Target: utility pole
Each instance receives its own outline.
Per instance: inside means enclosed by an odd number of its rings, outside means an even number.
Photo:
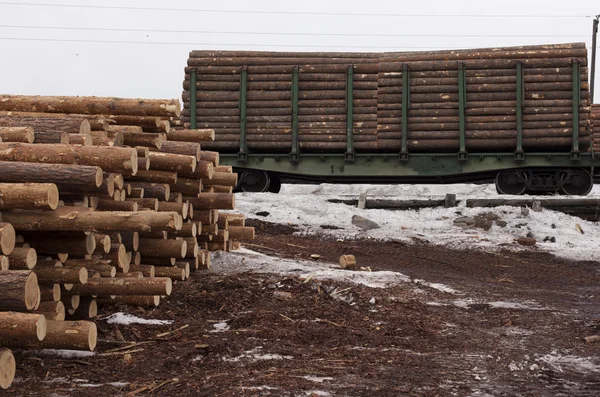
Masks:
[[[596,15],[596,16],[593,22],[592,48],[592,52],[591,75],[590,80],[591,98],[591,102],[594,103],[595,78],[596,62],[597,38],[600,15]]]

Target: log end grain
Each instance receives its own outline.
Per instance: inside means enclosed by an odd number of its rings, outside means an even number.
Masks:
[[[7,389],[13,382],[16,371],[16,364],[14,356],[10,350],[5,348],[0,348],[0,388]]]
[[[339,260],[340,267],[343,269],[351,269],[356,268],[356,258],[352,255],[342,255]]]

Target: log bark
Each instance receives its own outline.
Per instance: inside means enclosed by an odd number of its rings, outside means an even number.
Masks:
[[[8,312],[0,312],[0,345],[7,347],[19,347],[28,348],[35,347],[35,344],[45,338],[47,334],[47,322],[44,316],[39,314]]]
[[[97,209],[99,211],[117,211],[138,212],[139,208],[137,203],[128,201],[119,201],[107,199],[99,199]]]
[[[60,207],[50,212],[37,211],[2,213],[3,220],[12,224],[17,230],[30,231],[92,231],[99,232],[119,230],[124,231],[180,230],[182,225],[182,219],[177,213],[161,212],[94,212],[84,208],[70,207]]]
[[[255,231],[254,227],[234,226],[228,225],[229,237],[230,239],[241,240],[253,240],[255,237]]]
[[[128,251],[138,251],[139,247],[139,233],[137,232],[122,232],[121,234],[121,238],[122,238],[121,242],[125,247]]]
[[[10,255],[8,255],[9,265],[9,270],[29,270],[34,268],[37,262],[37,254],[35,249],[27,247],[19,247],[14,249]]]
[[[197,179],[185,178],[179,177],[176,183],[171,185],[171,189],[176,192],[180,192],[185,196],[195,196],[201,193],[203,185],[203,180]]]
[[[214,166],[218,166],[220,160],[219,156],[219,152],[210,151],[202,150],[201,152],[200,161],[207,161],[212,162]]]
[[[159,127],[161,121],[161,117],[145,116],[135,116],[119,114],[111,114],[107,115],[98,116],[108,120],[113,125],[131,125],[145,127],[155,128]]]
[[[142,188],[137,188],[137,187],[131,189],[131,193],[128,196],[128,197],[133,198],[143,198],[144,196],[144,189]]]
[[[150,277],[138,278],[116,277],[114,278],[107,278],[93,279],[89,280],[87,284],[83,285],[79,284],[74,286],[70,293],[77,294],[84,296],[107,295],[170,295],[172,288],[172,282],[170,278],[163,278],[161,277],[149,278]]]
[[[102,304],[103,303],[124,304],[129,305],[145,307],[157,307],[160,303],[160,295],[140,295],[138,296],[132,295],[130,296],[116,296],[109,301],[105,300],[102,300]]]
[[[38,283],[41,285],[68,284],[86,284],[88,280],[88,274],[87,269],[82,267],[78,268],[68,267],[36,267],[32,270],[36,275],[38,279]]]
[[[0,127],[0,138],[2,142],[10,142],[33,143],[34,141],[34,131],[33,127]]]
[[[133,202],[137,203],[140,210],[145,209],[154,211],[158,211],[159,200],[155,198],[127,198],[126,201],[129,202]]]
[[[130,267],[130,271],[136,272],[140,272],[142,273],[144,277],[154,277],[156,276],[155,271],[155,266],[151,265],[133,265]]]
[[[100,166],[104,171],[113,172],[129,172],[133,173],[137,172],[137,153],[134,149],[114,147],[102,147],[94,146],[90,147],[82,146],[75,146],[56,144],[34,144],[12,143],[0,143],[0,161],[19,161],[35,163],[75,164],[80,165]]]
[[[62,349],[73,350],[94,351],[97,340],[97,329],[95,323],[90,321],[61,321],[47,320],[46,335],[44,339],[31,346],[40,349]]]
[[[70,254],[74,256],[80,256],[91,255],[96,248],[96,241],[93,233],[87,234],[80,233],[70,234],[63,234],[62,233],[23,233],[24,236],[32,248],[41,254],[53,255],[63,253]]]
[[[154,239],[148,238],[140,238],[140,242],[139,251],[142,257],[148,256],[153,257],[176,258],[185,258],[187,251],[187,244],[185,240]]]
[[[60,301],[42,301],[39,307],[33,313],[44,315],[47,320],[55,320],[64,321],[66,312],[64,304]]]
[[[184,220],[188,217],[189,213],[189,202],[182,203],[172,202],[158,201],[158,210],[156,211],[163,212],[176,212],[181,215]]]
[[[153,151],[157,151],[165,153],[179,154],[183,155],[192,156],[199,160],[201,151],[200,144],[191,142],[181,142],[168,140],[163,142],[161,147],[151,150]],[[169,140],[171,137],[169,134]]]
[[[9,223],[4,223],[0,222],[0,250],[3,256],[10,255],[14,249],[16,244],[16,233],[14,227]]]
[[[238,180],[238,173],[214,172],[212,178],[206,180],[202,180],[205,185],[210,186],[220,186],[233,187],[237,186]]]
[[[72,145],[93,146],[93,139],[91,135],[89,134],[68,134],[69,138],[68,143]],[[59,143],[65,143],[63,142],[56,142]],[[49,143],[53,143],[51,142],[46,142]],[[40,142],[43,143],[45,142]]]
[[[144,256],[143,259],[143,263],[148,265],[159,266],[174,266],[175,262],[176,262],[176,258],[154,257]]]
[[[59,194],[57,186],[51,183],[0,183],[0,210],[25,209],[41,209],[52,210],[57,208],[59,199]]]
[[[161,99],[152,100],[148,99],[120,98],[52,96],[34,96],[12,95],[3,95],[0,99],[0,110],[11,111],[21,111],[25,112],[36,111],[40,111],[50,113],[65,113],[88,114],[98,115],[105,114],[113,114],[137,116],[150,116],[179,117],[181,108],[179,100],[175,99],[171,100]]]
[[[151,170],[140,170],[133,176],[128,176],[126,180],[133,182],[143,182],[165,184],[176,184],[178,177],[178,173],[173,171]]]
[[[189,129],[189,130],[171,130],[168,136],[169,141],[184,142],[202,143],[207,141],[211,141],[215,139],[215,134],[214,130],[210,129],[198,129],[194,130]]]
[[[61,300],[61,291],[60,284],[55,284],[51,286],[43,285],[39,286],[40,292],[41,301],[54,301],[56,302]]]
[[[27,270],[2,270],[0,273],[0,310],[5,311],[26,311],[35,310],[38,306],[40,302],[40,291],[38,285],[38,278],[34,272]]]
[[[162,133],[131,132],[123,131],[123,144],[129,146],[143,146],[157,149],[161,149],[165,140]]]
[[[137,188],[144,188],[144,196],[147,198],[155,198],[162,201],[168,201],[170,194],[171,188],[169,184],[164,184],[141,182],[130,182],[130,186]]]
[[[178,280],[185,281],[186,277],[186,273],[185,269],[174,267],[155,267],[155,273],[157,277],[167,277],[175,281]]]
[[[98,312],[98,308],[96,299],[89,297],[85,297],[80,300],[80,303],[77,309],[71,309],[67,310],[66,317],[66,321],[78,321],[85,320],[97,317]]]
[[[181,230],[174,232],[168,233],[169,238],[170,237],[196,237],[198,233],[198,226],[199,222],[187,222],[189,223],[184,223]]]
[[[150,152],[148,157],[150,160],[150,166],[151,170],[159,170],[175,172],[183,171],[189,173],[193,173],[195,170],[197,161],[195,157],[191,156],[177,154],[156,152]]]
[[[214,167],[212,161],[201,160],[197,163],[195,171],[191,173],[187,172],[178,172],[178,175],[181,177],[196,179],[211,179],[214,173]],[[203,150],[201,153],[201,158],[203,153],[205,153]]]
[[[228,220],[228,225],[231,226],[245,226],[245,222],[246,218],[245,214],[233,213],[227,213],[222,215]]]
[[[235,209],[235,198],[234,194],[220,193],[200,193],[197,197],[193,197],[185,198],[193,205],[196,210],[203,210],[216,209],[231,210]]]
[[[16,362],[13,354],[11,350],[4,348],[0,348],[0,388],[4,389],[8,389],[11,385],[14,379],[16,371]]]
[[[98,273],[103,277],[115,277],[117,271],[115,266],[111,264],[111,260],[87,259],[69,259],[64,262],[64,267],[75,268],[84,268],[90,271]]]

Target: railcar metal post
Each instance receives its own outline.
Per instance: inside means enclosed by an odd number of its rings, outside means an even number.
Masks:
[[[600,17],[600,15],[597,15],[594,20],[593,23],[592,46],[591,68],[590,81],[591,101],[592,105],[594,102],[595,80],[596,59],[597,45],[597,40],[598,28]]]
[[[248,152],[247,149],[247,66],[243,66],[241,70],[240,79],[240,99],[239,103],[240,113],[240,149],[238,153],[238,159],[241,161],[247,161]]]
[[[465,119],[466,97],[466,69],[465,64],[461,63],[458,68],[459,102],[459,128],[460,138],[458,158],[459,161],[466,161],[468,154],[466,150],[466,128]]]
[[[190,74],[190,125],[191,129],[197,129],[197,108],[196,110],[197,102],[197,94],[196,90],[197,82],[197,70],[195,67]]]
[[[409,131],[408,128],[408,116],[410,105],[410,70],[408,65],[404,63],[402,70],[402,132],[401,143],[400,160],[405,162],[409,160],[409,156],[407,148],[407,139]]]
[[[523,63],[519,61],[516,65],[516,119],[517,141],[517,147],[515,153],[515,160],[520,161],[524,161],[523,138],[523,111],[524,89],[524,76]]]
[[[347,144],[347,150],[345,154],[345,158],[346,162],[354,162],[354,155],[353,124],[353,65],[349,65],[347,68],[346,91],[346,99],[347,115],[346,122]]]
[[[292,78],[292,149],[290,153],[290,162],[299,162],[299,135],[298,112],[299,86],[299,67],[295,66],[293,69]]]
[[[581,159],[581,155],[579,145],[579,112],[581,92],[581,86],[580,65],[579,61],[574,60],[572,66],[573,101],[572,120],[572,141],[571,160],[579,161]]]

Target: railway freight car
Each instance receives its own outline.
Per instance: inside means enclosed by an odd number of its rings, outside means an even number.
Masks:
[[[215,131],[215,141],[202,145],[206,149],[219,151],[223,163],[235,167],[241,174],[239,187],[246,191],[278,191],[282,180],[352,183],[439,183],[495,180],[498,192],[507,194],[540,193],[544,192],[586,195],[593,185],[594,167],[598,162],[590,131],[590,95],[588,83],[587,51],[584,43],[427,52],[354,53],[326,53],[207,51],[191,51],[185,71],[182,122],[189,128],[209,128]]]

